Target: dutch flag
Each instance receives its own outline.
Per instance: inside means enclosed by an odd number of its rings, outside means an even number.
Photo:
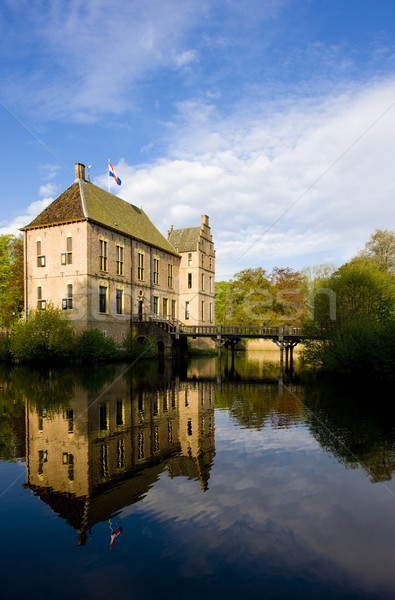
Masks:
[[[117,537],[118,537],[123,530],[122,527],[119,526],[115,532],[111,534],[110,544],[110,548],[113,548],[114,545]]]
[[[113,167],[109,159],[109,176],[112,176],[117,184],[120,185],[121,185],[121,179],[118,177],[117,176]]]

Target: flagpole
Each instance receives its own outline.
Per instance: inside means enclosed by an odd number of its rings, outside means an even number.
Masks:
[[[108,164],[107,168],[108,176],[108,191],[110,194],[110,174],[109,167],[110,159],[108,159]]]

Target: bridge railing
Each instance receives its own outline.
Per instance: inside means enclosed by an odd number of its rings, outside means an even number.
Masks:
[[[265,338],[272,337],[292,337],[299,338],[303,337],[303,332],[302,327],[286,326],[256,326],[216,325],[188,325],[171,316],[166,316],[153,313],[146,313],[142,314],[132,314],[132,322],[154,322],[165,329],[172,334],[181,335],[215,337],[219,338],[228,336]]]

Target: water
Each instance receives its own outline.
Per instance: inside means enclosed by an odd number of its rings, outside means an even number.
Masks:
[[[40,370],[20,367],[0,370],[0,462],[1,586],[3,598],[126,598],[141,599],[181,597],[196,598],[395,598],[394,539],[395,528],[394,443],[394,414],[384,407],[391,401],[376,390],[365,403],[354,390],[299,382],[277,383],[278,365],[255,356],[253,360],[242,357],[219,378],[215,359],[197,359],[182,365],[152,362],[81,369]]]

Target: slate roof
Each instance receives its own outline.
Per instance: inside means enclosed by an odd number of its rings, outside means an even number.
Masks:
[[[46,208],[28,225],[21,229],[21,231],[42,227],[85,220],[97,223],[105,227],[154,246],[169,253],[177,255],[175,248],[159,231],[153,224],[143,210],[106,191],[91,183],[83,180],[77,180]]]
[[[186,228],[182,229],[172,230],[169,235],[169,242],[180,252],[185,252],[196,251],[201,229],[201,226]]]

